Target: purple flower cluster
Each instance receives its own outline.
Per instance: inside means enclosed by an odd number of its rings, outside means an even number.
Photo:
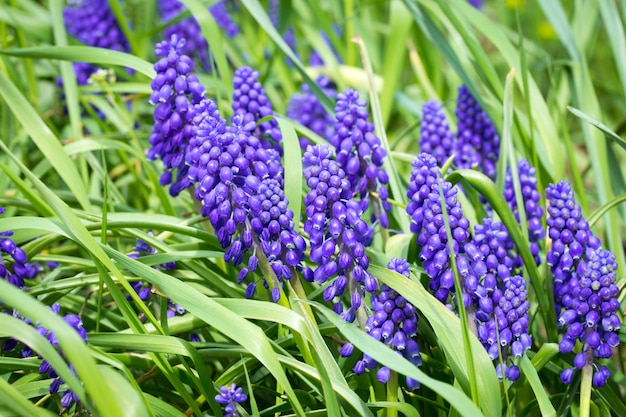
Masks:
[[[346,173],[334,159],[328,146],[317,145],[308,147],[303,157],[303,171],[307,186],[310,190],[305,197],[304,202],[306,214],[304,229],[310,239],[310,261],[317,264],[315,270],[307,269],[303,272],[306,280],[322,284],[333,278],[332,282],[324,291],[325,302],[342,296],[349,287],[351,298],[351,306],[347,311],[342,313],[341,302],[335,305],[336,310],[347,321],[354,321],[356,311],[361,305],[363,295],[361,285],[369,292],[375,292],[378,287],[376,279],[368,273],[369,259],[365,253],[365,245],[371,238],[371,230],[362,217],[363,213],[362,204],[352,198],[351,186]]]
[[[366,324],[366,330],[370,336],[384,343],[404,357],[416,366],[421,366],[422,360],[418,344],[416,340],[418,316],[413,305],[408,302],[394,290],[383,283],[380,293],[371,296],[372,313],[368,318]],[[409,264],[405,259],[393,258],[387,265],[388,269],[396,272],[409,278]],[[358,375],[363,373],[367,369],[372,369],[377,366],[377,362],[364,352],[362,359],[356,362],[353,372]],[[377,372],[377,380],[383,384],[388,382],[390,375],[390,369],[383,365]],[[406,383],[409,389],[413,390],[419,388],[419,382],[406,376]],[[342,347],[342,356],[348,356],[351,352],[351,345],[347,344]]]
[[[220,394],[215,395],[215,400],[216,402],[225,406],[224,409],[225,412],[224,417],[239,417],[240,414],[238,412],[236,406],[237,403],[241,403],[247,401],[247,395],[243,394],[243,390],[241,387],[237,387],[234,383],[229,386],[222,386],[220,389]]]
[[[204,97],[205,89],[192,72],[193,64],[190,58],[182,52],[186,41],[174,35],[168,41],[164,41],[156,45],[155,55],[162,58],[153,66],[157,74],[151,84],[153,91],[150,98],[150,103],[156,106],[154,110],[154,123],[149,141],[151,146],[146,157],[153,160],[157,158],[162,160],[165,170],[160,179],[161,185],[170,185],[170,195],[176,196],[191,185],[187,174],[188,168],[184,161],[188,143],[193,134],[192,122],[194,115],[194,105],[199,104]]]
[[[226,35],[230,38],[237,36],[240,32],[239,26],[234,22],[229,12],[228,7],[228,0],[220,0],[215,3],[209,7],[209,10],[219,27],[223,29],[226,33]]]
[[[297,93],[291,96],[287,108],[287,117],[296,121],[309,129],[326,140],[330,140],[334,131],[334,117],[326,111],[315,94],[311,92],[310,87],[306,84],[302,84],[302,93]],[[317,84],[327,96],[334,99],[336,94],[336,87],[332,81],[321,75],[316,80]],[[307,138],[299,137],[300,146],[303,151],[311,144]]]
[[[460,86],[455,113],[457,118],[458,128],[456,147],[456,156],[455,163],[458,168],[467,169],[478,168],[494,181],[496,174],[496,164],[499,157],[500,140],[495,128],[487,115],[466,86]]]
[[[0,277],[19,288],[25,288],[25,279],[33,279],[38,272],[38,264],[34,263],[29,263],[27,255],[24,250],[17,245],[10,237],[14,233],[11,231],[0,232],[0,254],[7,254],[11,259],[7,261],[3,260],[0,264]],[[5,210],[3,206],[0,210],[1,215]]]
[[[64,8],[63,15],[67,33],[74,37],[87,46],[97,47],[125,52],[129,51],[129,44],[106,0],[71,0],[68,6]],[[98,68],[86,63],[74,63],[74,69],[79,85],[87,84],[89,78]]]
[[[491,359],[497,361],[496,370],[499,379],[506,378],[512,381],[516,381],[520,375],[519,367],[506,360],[512,358],[519,358],[532,346],[532,340],[528,331],[529,320],[528,311],[530,305],[527,299],[526,282],[520,275],[515,276],[506,276],[500,280],[501,284],[494,288],[480,286],[478,292],[485,294],[481,299],[482,303],[476,316],[478,323],[477,331],[479,339],[487,351]],[[489,312],[489,319],[483,322],[479,320],[480,315],[487,315]],[[502,366],[499,362],[500,353],[502,353]]]
[[[621,307],[616,298],[620,289],[615,285],[617,265],[614,254],[601,248],[599,239],[592,234],[579,206],[574,202],[574,195],[568,182],[562,181],[557,184],[551,184],[546,191],[548,203],[548,233],[552,241],[552,247],[547,256],[547,263],[552,267],[554,294],[558,317],[558,323],[564,332],[559,348],[562,353],[573,352],[577,339],[582,343],[582,350],[574,358],[574,367],[562,371],[561,378],[563,383],[570,383],[575,370],[588,365],[594,365],[593,385],[597,387],[604,386],[611,373],[606,366],[596,364],[595,359],[609,358],[612,354],[612,349],[620,343],[618,333],[620,326],[619,316],[615,312]]]
[[[581,352],[575,355],[573,363],[574,367],[564,370],[561,375],[562,382],[567,384],[571,382],[574,371],[588,365],[594,365],[593,386],[598,387],[603,387],[610,376],[607,366],[595,364],[595,359],[611,358],[613,349],[619,345],[620,340],[619,336],[620,320],[616,313],[620,306],[617,297],[619,289],[615,283],[617,266],[614,255],[609,251],[601,249],[587,249],[586,254],[586,259],[580,261],[575,273],[568,283],[568,292],[563,298],[563,304],[564,310],[559,317],[558,321],[566,330],[559,346],[560,353],[568,353],[573,350],[577,340],[581,341],[582,347]]]
[[[39,373],[54,379],[51,384],[49,390],[50,394],[56,394],[59,390],[60,386],[65,382],[61,378],[46,360],[43,360],[39,369]],[[82,321],[79,316],[72,314],[66,314],[63,318],[66,323],[76,330],[86,344],[87,340],[87,335],[86,331],[83,327]],[[51,345],[55,347],[63,357],[58,340],[54,332],[39,326],[36,330],[49,341]],[[60,402],[62,406],[67,409],[74,403],[79,402],[79,397],[69,389],[66,389],[62,397]],[[57,315],[60,310],[59,304],[53,304],[51,309]],[[69,366],[72,371],[75,372],[71,363]]]
[[[441,167],[452,154],[454,150],[455,140],[455,136],[450,127],[443,111],[443,107],[438,101],[430,101],[425,103],[422,107],[423,116],[420,127],[420,137],[419,144],[421,152],[431,155],[436,159],[438,165]]]
[[[587,248],[596,250],[600,248],[600,241],[589,229],[589,225],[583,217],[581,207],[575,203],[573,192],[569,183],[561,180],[558,184],[551,184],[546,190],[546,198],[549,204],[547,208],[548,216],[547,223],[549,236],[552,241],[552,245],[546,256],[547,263],[551,268],[553,276],[554,297],[556,312],[560,312],[563,305],[563,297],[569,293],[569,282],[574,275],[578,264]]]
[[[528,234],[530,245],[530,249],[537,265],[541,263],[539,249],[539,241],[545,239],[545,230],[541,221],[544,211],[540,204],[540,195],[537,188],[538,181],[536,175],[536,169],[529,164],[525,159],[521,159],[518,164],[518,171],[520,186],[524,207],[528,230]],[[510,170],[507,170],[504,189],[504,197],[519,224],[520,220],[521,222],[519,209],[513,183],[513,178]],[[521,258],[518,256],[515,267],[520,268],[522,264]]]
[[[374,126],[368,119],[367,102],[359,98],[359,93],[352,89],[348,89],[337,95],[335,111],[335,131],[330,141],[336,151],[336,159],[340,166],[344,170],[351,185],[353,194],[367,205],[371,199],[374,204],[373,208],[372,221],[378,220],[383,228],[387,228],[389,223],[387,213],[392,209],[388,199],[387,185],[389,178],[383,167],[386,151],[382,146],[380,140],[374,133]],[[374,198],[373,193],[378,193],[378,197]],[[367,210],[368,206],[364,205],[363,210]]]
[[[181,53],[191,57],[197,57],[205,70],[210,71],[211,67],[209,55],[209,49],[208,44],[201,32],[201,29],[196,19],[192,16],[167,27],[164,32],[164,38],[169,40],[172,36],[176,36],[180,39],[186,39],[186,43],[181,48]],[[168,22],[174,19],[185,10],[185,5],[178,0],[158,0],[158,7],[160,16],[163,21]]]
[[[459,271],[462,276],[467,275],[469,268],[468,258],[457,256],[465,252],[465,245],[469,238],[469,220],[464,217],[461,205],[457,198],[457,189],[452,187],[450,183],[442,180],[440,170],[434,157],[425,153],[420,153],[412,163],[411,178],[408,187],[407,195],[409,202],[406,209],[411,219],[411,231],[418,235],[417,242],[421,249],[419,256],[423,263],[426,273],[430,278],[429,288],[435,293],[435,297],[452,308],[449,300],[454,291],[454,275],[451,267],[449,245],[441,204],[440,196],[443,191],[452,238],[453,255],[456,256],[456,260]],[[465,305],[469,305],[469,297],[464,292],[463,296]]]
[[[260,250],[263,254],[280,285],[284,279],[290,279],[296,269],[300,269],[306,245],[304,239],[295,232],[294,215],[288,208],[288,202],[284,195],[283,184],[283,171],[277,151],[273,148],[265,148],[263,140],[253,134],[256,129],[256,120],[243,120],[248,113],[235,113],[229,126],[220,115],[212,101],[206,99],[195,107],[194,134],[189,143],[189,147],[185,157],[190,182],[197,183],[195,198],[202,203],[201,214],[209,218],[222,247],[226,249],[225,260],[236,265],[242,264],[247,252],[252,251],[246,266],[241,269],[238,280],[243,281],[249,273],[257,270]],[[280,296],[280,290],[277,285],[273,285],[272,296],[276,302]],[[247,295],[252,296],[257,285],[253,282],[248,286]],[[268,285],[267,280],[272,277],[264,276],[264,285]]]
[[[252,122],[257,123],[265,117],[274,115],[271,102],[269,101],[261,84],[258,80],[259,76],[258,72],[249,67],[245,66],[237,69],[234,75],[233,82],[233,99],[232,108],[235,114],[242,116],[244,125]],[[276,144],[282,140],[282,136],[276,120],[272,119],[255,126],[254,135],[261,139],[264,147],[272,147],[282,153],[282,149]],[[273,143],[268,140],[269,138]]]

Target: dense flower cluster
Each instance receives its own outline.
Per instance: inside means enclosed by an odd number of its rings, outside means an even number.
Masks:
[[[420,138],[419,143],[421,152],[432,155],[436,160],[440,168],[452,154],[454,149],[455,137],[449,126],[448,122],[443,111],[443,107],[438,101],[430,101],[425,103],[422,107],[423,116],[420,127]]]
[[[404,357],[416,366],[421,366],[422,360],[418,344],[416,340],[418,316],[413,305],[409,303],[393,289],[383,284],[380,293],[371,296],[372,314],[368,317],[365,330],[374,338],[384,343]],[[394,258],[387,264],[387,268],[409,278],[409,264],[405,259]],[[355,374],[361,374],[367,369],[372,369],[377,366],[377,362],[364,352],[362,359],[356,362],[354,369]],[[382,383],[387,383],[390,376],[390,369],[383,365],[377,372],[377,380]],[[419,388],[419,382],[406,376],[406,383],[409,389],[413,390]],[[351,346],[344,345],[341,353],[345,356],[351,351]]]
[[[288,208],[288,202],[284,195],[283,184],[283,171],[277,151],[273,148],[266,148],[264,139],[254,135],[257,129],[254,113],[236,112],[229,126],[222,118],[211,100],[205,99],[195,107],[194,130],[185,158],[189,181],[197,184],[194,197],[202,203],[201,214],[209,218],[222,247],[226,249],[225,260],[236,265],[242,264],[247,252],[252,251],[246,266],[241,269],[238,280],[243,281],[249,273],[257,270],[261,250],[278,281],[274,284],[281,284],[283,279],[290,279],[296,269],[301,269],[301,262],[304,257],[305,240],[295,232],[294,215]],[[280,287],[272,284],[272,297],[276,302],[280,296]],[[253,282],[248,286],[247,295],[252,296],[257,285]],[[268,286],[269,276],[264,276],[264,285]]]
[[[168,41],[164,41],[156,45],[155,55],[162,58],[153,66],[157,74],[151,84],[153,92],[150,97],[150,103],[156,106],[154,110],[154,123],[149,141],[151,147],[148,151],[147,157],[153,160],[157,158],[162,160],[165,170],[160,179],[161,185],[170,185],[170,194],[175,196],[191,185],[187,174],[188,168],[184,161],[188,142],[193,135],[192,123],[194,116],[194,105],[199,104],[204,97],[205,89],[192,72],[193,64],[190,58],[182,52],[186,41],[174,35]]]
[[[201,63],[203,68],[207,71],[211,69],[208,44],[201,32],[201,29],[196,19],[192,16],[166,27],[163,35],[165,39],[169,39],[174,35],[181,39],[186,39],[186,43],[181,48],[181,53],[191,57],[197,57]],[[158,0],[158,8],[161,19],[166,22],[174,19],[185,10],[185,5],[178,0]]]
[[[528,230],[528,236],[530,244],[530,249],[537,265],[541,263],[539,251],[539,242],[545,238],[545,230],[542,224],[542,219],[544,211],[540,204],[540,195],[537,188],[537,184],[536,169],[529,164],[525,159],[521,159],[518,164],[518,174]],[[510,208],[514,214],[518,223],[521,221],[519,208],[513,182],[513,177],[509,168],[506,175],[504,190],[504,197]],[[515,265],[518,269],[522,264],[521,258],[518,257]]]
[[[453,240],[452,245],[459,271],[462,276],[466,275],[469,268],[467,258],[458,256],[465,252],[465,244],[469,238],[469,221],[464,217],[461,205],[457,198],[457,189],[453,188],[451,184],[441,179],[441,172],[434,157],[421,152],[412,163],[413,167],[407,193],[409,203],[406,210],[411,218],[411,231],[418,235],[417,242],[421,248],[419,256],[423,263],[426,274],[430,277],[429,287],[441,302],[450,306],[450,296],[455,292],[454,285],[454,276],[451,266],[449,244],[441,204],[440,195],[443,193],[449,223]],[[464,305],[469,305],[470,298],[464,293]]]
[[[374,133],[374,125],[368,121],[368,113],[365,100],[359,99],[359,93],[352,89],[348,89],[338,94],[335,109],[335,131],[330,141],[336,151],[336,159],[340,166],[344,170],[351,185],[353,194],[364,202],[363,211],[367,210],[369,199],[373,202],[372,221],[379,221],[382,227],[388,228],[388,218],[387,213],[392,209],[388,199],[387,185],[389,178],[383,167],[386,152],[379,139]],[[377,193],[377,198],[374,198],[373,193]]]
[[[224,409],[225,412],[224,417],[237,417],[240,415],[237,410],[236,405],[237,403],[241,403],[247,401],[247,395],[244,394],[242,388],[233,384],[229,386],[222,386],[220,389],[220,394],[215,395],[215,400],[216,402],[225,406]]]
[[[596,366],[594,359],[611,358],[613,348],[618,347],[620,340],[619,336],[620,322],[619,317],[616,313],[620,306],[617,297],[619,289],[615,283],[617,266],[614,255],[609,251],[601,249],[587,249],[586,254],[586,259],[580,261],[576,271],[568,283],[568,293],[562,297],[564,310],[558,318],[559,325],[566,328],[565,334],[559,346],[561,353],[568,353],[573,350],[577,340],[582,343],[582,351],[576,355],[573,362],[574,368],[565,369],[560,376],[563,383],[570,383],[575,369],[581,369],[587,365],[594,365],[593,385],[597,387],[603,387],[611,374],[605,365]]]
[[[496,163],[499,157],[500,138],[488,116],[466,86],[460,86],[455,113],[457,118],[458,129],[456,147],[456,156],[455,163],[458,168],[469,169],[477,168],[493,180],[496,176]]]
[[[553,274],[554,294],[558,317],[558,323],[564,332],[559,348],[562,353],[569,353],[574,349],[577,339],[582,343],[582,350],[574,358],[574,368],[565,369],[560,377],[563,383],[571,382],[575,369],[581,369],[587,365],[594,365],[593,385],[597,387],[604,386],[610,374],[607,366],[595,364],[594,359],[609,358],[612,354],[612,349],[620,343],[618,333],[620,326],[619,317],[616,313],[620,305],[616,298],[620,289],[615,285],[617,265],[614,254],[601,248],[599,239],[592,234],[579,206],[575,203],[573,192],[569,183],[562,181],[557,184],[551,184],[546,191],[548,203],[548,233],[553,242],[547,256],[547,262],[551,267]]]
[[[257,123],[263,118],[274,115],[272,105],[267,97],[261,84],[258,80],[259,76],[258,72],[249,67],[245,66],[237,69],[234,75],[233,82],[233,99],[232,108],[235,114],[243,116],[243,124],[245,125],[252,122]],[[261,139],[264,147],[269,147],[274,144],[273,148],[280,152],[283,150],[276,144],[282,140],[282,136],[276,120],[272,119],[261,123],[254,130],[254,135]]]
[[[306,84],[302,84],[302,93],[297,93],[291,96],[287,108],[287,117],[298,122],[326,140],[330,140],[334,131],[334,117],[326,111],[315,94],[311,92],[310,87]],[[321,75],[316,80],[317,84],[328,97],[334,99],[336,94],[336,87],[332,81]],[[300,146],[303,151],[311,144],[307,138],[299,137]]]
[[[554,297],[556,312],[560,312],[563,305],[563,298],[569,291],[569,282],[574,275],[579,262],[587,248],[596,250],[600,248],[600,241],[589,229],[589,225],[583,217],[581,208],[575,202],[573,192],[569,183],[564,180],[556,184],[551,184],[546,190],[547,209],[548,215],[547,223],[549,236],[552,241],[552,245],[546,256],[546,260],[551,269],[553,275]]]
[[[51,384],[49,390],[50,394],[56,394],[59,390],[60,386],[65,382],[61,378],[46,360],[43,360],[39,369],[39,373],[54,379]],[[83,327],[82,321],[79,316],[72,314],[68,314],[63,317],[65,322],[73,328],[81,337],[86,344],[87,341],[87,335],[86,331]],[[36,330],[49,341],[51,345],[55,347],[63,357],[63,353],[61,350],[55,333],[39,326]],[[69,389],[65,390],[60,402],[63,408],[68,408],[74,403],[80,402],[78,396]],[[54,303],[50,309],[57,315],[60,310],[60,306]],[[75,372],[72,364],[69,364],[70,370]]]
[[[223,29],[228,37],[232,38],[239,34],[240,30],[238,25],[234,22],[229,12],[228,7],[229,0],[220,0],[210,6],[209,10],[219,27]]]
[[[305,197],[304,202],[306,214],[304,229],[310,239],[310,261],[318,265],[315,270],[306,269],[304,275],[307,280],[322,284],[333,278],[332,284],[326,287],[323,298],[327,301],[342,296],[349,287],[351,298],[351,307],[341,315],[348,321],[354,321],[356,311],[361,305],[363,295],[361,286],[371,293],[378,289],[377,280],[368,273],[369,259],[365,253],[365,245],[371,238],[371,230],[362,218],[363,212],[361,203],[352,199],[351,187],[346,174],[337,161],[333,160],[330,149],[326,146],[317,145],[308,147],[303,157],[304,176],[307,185],[310,190]]]
[[[26,252],[15,243],[10,237],[14,233],[11,231],[0,232],[0,254],[7,254],[11,259],[3,259],[0,263],[0,277],[19,288],[26,288],[25,279],[33,279],[36,275],[38,271],[38,264],[29,263]],[[5,208],[0,206],[0,215],[5,212]]]
[[[67,33],[74,37],[87,46],[97,47],[125,52],[130,50],[129,44],[106,0],[70,0],[69,5],[64,8],[63,15]],[[74,69],[79,85],[87,84],[89,77],[99,69],[88,63],[74,63]]]

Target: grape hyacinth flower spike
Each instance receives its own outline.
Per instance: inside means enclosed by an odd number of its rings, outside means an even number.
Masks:
[[[383,284],[379,293],[371,296],[372,313],[367,319],[365,329],[370,336],[384,343],[411,362],[414,366],[421,366],[422,360],[418,344],[416,339],[418,318],[414,306],[405,299],[393,289]],[[388,269],[409,278],[409,265],[406,260],[399,258],[393,258],[387,265]],[[353,372],[358,375],[363,373],[367,369],[374,369],[378,363],[365,352],[362,359],[356,362]],[[389,368],[382,366],[377,372],[377,380],[385,385],[391,376]],[[419,382],[406,376],[407,387],[411,390],[419,388]],[[351,344],[346,344],[341,351],[342,356],[349,356],[352,350]]]
[[[448,235],[445,226],[440,197],[443,192],[452,238],[452,247],[461,279],[465,281],[464,277],[469,274],[469,260],[464,256],[458,256],[465,253],[465,245],[470,236],[468,219],[464,217],[461,205],[457,198],[457,190],[448,182],[442,180],[440,170],[434,157],[425,153],[420,153],[412,163],[412,171],[407,193],[409,203],[406,210],[411,218],[411,232],[417,235],[417,243],[421,247],[419,258],[423,263],[426,274],[430,277],[429,288],[440,301],[452,309],[451,296],[455,294],[454,283],[454,275],[451,267]],[[463,294],[464,306],[468,306],[470,302],[470,294],[474,292],[476,282],[469,280],[467,292]]]
[[[601,248],[600,240],[592,234],[579,206],[574,200],[574,194],[569,183],[564,180],[556,184],[552,184],[545,190],[548,203],[548,234],[552,241],[552,246],[547,255],[547,262],[553,272],[553,288],[558,319],[558,324],[564,334],[559,346],[560,353],[568,353],[573,351],[578,340],[582,343],[582,350],[574,356],[573,368],[565,369],[561,375],[561,381],[566,384],[570,383],[576,370],[582,369],[586,366],[592,366],[594,371],[592,382],[595,387],[603,387],[610,376],[609,368],[596,362],[597,359],[611,358],[613,349],[619,345],[620,320],[617,312],[620,306],[617,297],[619,289],[615,283],[617,266],[614,254]]]
[[[536,175],[536,169],[529,164],[525,159],[521,159],[518,164],[518,174],[526,219],[531,252],[537,265],[540,265],[541,261],[539,250],[539,242],[545,238],[545,230],[542,224],[542,219],[544,211],[540,204],[540,195],[537,188],[538,182]],[[506,174],[504,190],[504,197],[511,210],[514,214],[518,223],[521,221],[519,208],[517,203],[511,170],[509,169]],[[522,265],[521,257],[517,256],[515,267],[519,269]]]
[[[452,154],[454,150],[454,142],[455,138],[454,134],[451,130],[443,110],[443,106],[438,101],[430,101],[425,103],[422,107],[423,116],[420,127],[420,138],[419,143],[421,152],[432,155],[436,159],[438,166],[442,167],[443,165]]]
[[[237,417],[240,415],[236,408],[237,404],[247,401],[247,395],[243,393],[243,389],[241,387],[237,387],[234,383],[229,386],[222,386],[220,389],[220,394],[215,395],[215,401],[220,404],[224,405],[224,410],[226,413],[223,417]]]
[[[304,229],[309,235],[311,248],[310,253],[310,261],[317,264],[316,269],[308,268],[304,271],[304,278],[322,285],[332,279],[332,283],[325,288],[323,296],[326,302],[342,296],[349,288],[351,300],[350,308],[341,314],[346,321],[354,321],[364,295],[362,288],[369,292],[375,292],[378,288],[377,280],[368,273],[369,259],[365,253],[365,245],[371,238],[371,230],[362,218],[363,212],[361,203],[352,198],[352,189],[346,174],[334,158],[328,146],[317,145],[308,147],[303,157],[303,171],[306,183],[310,191],[306,195],[304,201],[306,217]],[[335,306],[340,310],[341,303]]]
[[[188,167],[185,163],[185,155],[187,151],[188,143],[193,134],[194,105],[199,104],[204,97],[205,89],[193,73],[193,64],[190,58],[182,53],[186,40],[173,35],[170,39],[157,44],[155,52],[156,56],[161,58],[155,63],[154,68],[157,74],[151,84],[153,92],[150,97],[150,103],[156,106],[154,110],[154,123],[149,141],[151,146],[146,156],[153,160],[158,158],[162,160],[165,170],[160,179],[162,186],[170,184],[170,195],[176,196],[191,185],[187,175]]]
[[[306,84],[302,84],[302,93],[296,93],[291,97],[287,107],[287,117],[293,119],[325,139],[330,140],[334,130],[334,117],[326,111],[318,99],[316,95],[311,92],[310,87]],[[336,87],[332,81],[321,75],[316,80],[317,84],[328,97],[334,99],[336,92]],[[299,140],[301,149],[305,151],[307,146],[311,144],[308,139],[301,137]]]
[[[295,230],[294,216],[284,195],[282,166],[273,149],[265,149],[261,140],[252,134],[256,126],[254,121],[244,122],[244,114],[234,114],[230,126],[222,119],[213,102],[207,100],[196,108],[195,130],[186,157],[190,181],[197,182],[195,198],[202,203],[201,214],[207,217],[214,228],[220,245],[226,249],[225,260],[236,266],[243,262],[247,253],[251,252],[246,266],[241,269],[237,280],[241,282],[262,263],[261,268],[267,263],[272,272],[263,271],[264,285],[269,286],[268,280],[272,281],[272,297],[276,302],[280,297],[280,287],[283,279],[290,279],[300,267],[304,257],[305,241]],[[254,294],[256,283],[252,281],[245,295],[250,297]]]
[[[247,66],[243,66],[236,70],[233,79],[233,96],[232,109],[236,115],[243,115],[243,124],[245,125],[251,122],[257,123],[263,118],[274,114],[271,102],[269,101],[261,84],[258,80],[260,76],[258,72]],[[262,123],[254,130],[254,135],[261,139],[263,144],[266,148],[271,146],[281,154],[283,149],[276,145],[282,140],[282,136],[276,120],[273,119]]]
[[[51,382],[49,390],[50,394],[56,394],[64,381],[62,379],[47,361],[43,360],[39,369],[39,373],[55,379]],[[87,334],[84,328],[80,317],[73,314],[68,314],[63,317],[64,321],[72,327],[79,335],[86,344],[87,341]],[[49,341],[51,345],[55,347],[63,358],[63,353],[61,349],[57,338],[54,332],[48,330],[42,327],[35,329]],[[60,402],[63,407],[67,410],[74,403],[78,403],[79,399],[77,395],[68,388],[64,392]],[[54,313],[58,315],[60,308],[58,304],[54,304],[51,308]],[[70,369],[75,373],[73,366],[69,364]]]
[[[460,86],[457,102],[456,114],[458,127],[455,164],[457,168],[468,169],[478,169],[494,181],[496,176],[496,164],[499,158],[500,140],[495,128],[488,116],[466,86]]]
[[[63,11],[63,17],[67,32],[70,36],[74,37],[87,46],[97,47],[124,52],[130,52],[129,44],[112,11],[107,0],[71,0]],[[95,66],[85,63],[73,63],[78,85],[86,85],[90,76],[99,69]]]
[[[383,167],[386,152],[379,139],[374,133],[374,125],[368,121],[368,113],[365,100],[361,100],[358,92],[350,88],[337,95],[335,110],[335,131],[330,141],[335,148],[337,161],[342,169],[346,172],[347,178],[351,185],[353,194],[363,202],[363,210],[367,211],[370,199],[373,203],[372,221],[379,221],[383,228],[388,228],[388,218],[387,214],[391,209],[391,205],[388,201],[388,191],[387,186],[389,179],[387,174]],[[377,197],[373,196],[377,193]]]
[[[26,288],[25,279],[33,279],[38,272],[38,264],[28,263],[28,257],[25,251],[20,247],[9,237],[13,235],[13,231],[8,231],[0,232],[0,254],[5,254],[11,257],[9,260],[4,262],[0,262],[0,278],[4,279],[18,288]],[[0,207],[0,216],[5,212],[5,207]]]

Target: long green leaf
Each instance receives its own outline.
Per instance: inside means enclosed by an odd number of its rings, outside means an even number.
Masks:
[[[427,292],[420,283],[412,281],[401,275],[377,265],[370,265],[368,271],[380,281],[386,284],[400,294],[419,311],[429,322],[437,336],[439,345],[444,351],[453,372],[464,392],[470,394],[468,371],[468,365],[465,358],[465,351],[460,320],[448,309],[434,297]],[[474,335],[470,334],[471,351],[474,356],[475,372],[477,382],[480,407],[485,416],[499,417],[501,413],[500,389],[494,367],[484,348]],[[466,408],[454,407],[463,414]]]
[[[556,412],[546,393],[536,370],[531,362],[525,354],[521,359],[520,366],[531,387],[532,388],[540,408],[542,417],[556,417]]]
[[[156,74],[151,63],[132,55],[114,50],[102,48],[83,46],[48,46],[46,47],[35,47],[15,49],[0,49],[0,54],[11,56],[44,59],[52,59],[76,62],[85,62],[95,64],[108,65],[112,65],[131,68],[145,75],[150,78],[154,78]]]
[[[316,308],[356,347],[370,356],[379,363],[403,375],[411,377],[439,394],[457,410],[467,416],[483,416],[481,412],[462,391],[455,387],[430,377],[403,357],[394,352],[386,346],[358,328],[353,324],[346,322],[330,309],[318,303],[310,303]],[[411,282],[402,276],[403,281]],[[384,282],[391,284],[392,279]],[[499,409],[499,401],[495,406]],[[404,296],[403,291],[397,291]],[[495,370],[492,376],[495,380]],[[381,270],[385,268],[376,268]]]
[[[35,110],[27,101],[10,80],[0,71],[0,94],[4,99],[24,128],[43,154],[47,157],[54,168],[65,182],[71,191],[74,193],[80,204],[85,210],[91,206],[87,197],[88,193],[84,186],[79,174],[71,160],[64,150],[58,139],[54,135],[40,117]]]
[[[283,166],[284,170],[285,196],[289,202],[289,207],[295,215],[294,221],[297,225],[299,222],[302,199],[302,185],[303,181],[302,168],[302,157],[298,138],[295,132],[292,122],[285,118],[279,117],[277,120],[283,136],[284,156]]]

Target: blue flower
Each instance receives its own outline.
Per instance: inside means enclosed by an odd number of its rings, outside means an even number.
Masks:
[[[236,406],[239,402],[240,403],[247,401],[247,395],[244,394],[242,387],[237,387],[234,383],[229,386],[222,386],[220,389],[220,394],[215,395],[215,401],[220,404],[225,405],[224,410],[226,413],[223,417],[238,417],[239,415]]]
[[[458,126],[455,163],[458,168],[469,169],[478,169],[494,180],[496,176],[496,164],[499,158],[500,139],[490,119],[466,86],[460,86],[455,114]]]
[[[425,103],[422,107],[423,116],[420,127],[420,138],[419,143],[421,152],[432,155],[436,160],[440,168],[452,154],[454,150],[455,140],[455,135],[451,130],[443,110],[443,106],[438,101],[430,101]]]
[[[184,161],[189,141],[193,135],[194,106],[200,103],[204,97],[205,89],[192,72],[193,64],[190,58],[182,53],[182,49],[186,41],[174,35],[168,41],[164,41],[156,45],[155,55],[162,58],[154,66],[156,75],[151,84],[153,92],[150,97],[150,103],[156,106],[154,110],[154,123],[149,141],[151,147],[148,151],[147,157],[153,160],[158,158],[162,160],[165,170],[161,177],[160,181],[163,186],[170,184],[170,195],[176,196],[191,185],[187,175],[188,168]]]
[[[326,287],[323,297],[327,302],[343,295],[348,287],[352,288],[350,309],[342,315],[347,321],[353,321],[355,312],[360,306],[363,295],[362,286],[369,292],[375,292],[378,287],[377,281],[368,273],[369,259],[365,253],[365,244],[371,240],[371,229],[362,218],[363,212],[362,203],[352,199],[351,186],[346,174],[335,159],[327,146],[317,145],[308,147],[303,157],[303,173],[309,190],[304,200],[306,219],[304,225],[305,232],[309,234],[311,248],[310,253],[310,261],[317,264],[315,270],[309,268],[304,271],[305,279],[322,284],[332,279],[332,283]]]
[[[387,186],[389,179],[387,174],[383,167],[386,152],[379,139],[374,133],[374,125],[368,121],[368,113],[365,101],[359,98],[359,93],[352,89],[348,89],[338,94],[335,109],[335,131],[330,141],[335,149],[337,162],[347,175],[347,178],[351,185],[353,194],[367,204],[362,208],[367,211],[369,200],[373,202],[372,222],[378,220],[383,228],[388,228],[388,218],[387,213],[392,209],[388,200],[388,193]],[[376,199],[372,193],[378,193]]]

